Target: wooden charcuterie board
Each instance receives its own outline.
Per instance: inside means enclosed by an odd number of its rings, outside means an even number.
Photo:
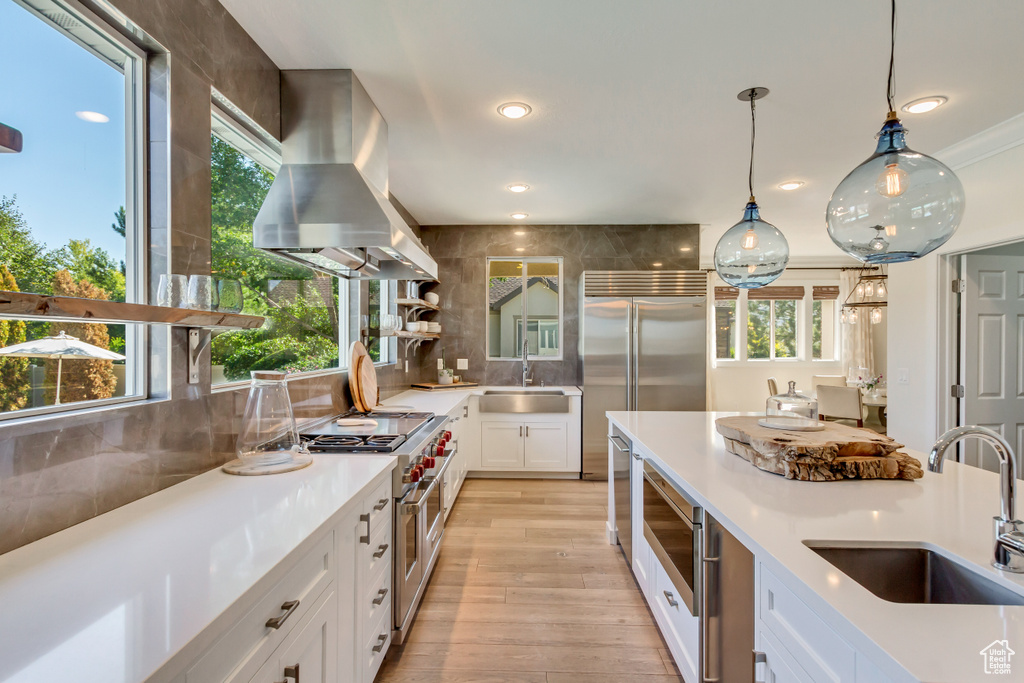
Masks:
[[[833,481],[847,479],[918,479],[924,475],[918,459],[898,451],[903,445],[886,436],[864,429],[855,428],[827,421],[824,430],[813,432],[790,431],[768,428],[758,425],[759,416],[736,416],[716,419],[716,430],[724,437],[726,450],[747,460],[762,470],[801,481]]]
[[[433,391],[449,389],[462,389],[479,386],[479,384],[474,382],[468,382],[464,381],[462,382],[448,384],[430,383],[432,382],[415,383],[410,386],[414,389],[429,391]]]

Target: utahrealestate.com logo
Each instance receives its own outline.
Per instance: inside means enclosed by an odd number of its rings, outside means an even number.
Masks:
[[[985,674],[996,675],[1007,675],[1011,674],[1011,659],[1015,652],[1010,648],[1007,640],[995,640],[979,652],[984,659],[984,670]]]

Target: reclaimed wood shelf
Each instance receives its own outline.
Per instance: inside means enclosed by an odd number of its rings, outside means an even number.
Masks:
[[[434,333],[428,333],[412,332],[399,330],[392,334],[386,336],[393,336],[404,339],[417,339],[425,341],[439,339],[441,335]]]
[[[433,311],[441,310],[439,306],[420,299],[400,298],[396,298],[394,302],[398,305],[419,309],[423,309]]]
[[[0,318],[12,318],[77,322],[87,321],[114,324],[129,324],[134,323],[167,325],[191,328],[218,329],[257,329],[263,325],[264,317],[216,311],[208,311],[69,297],[40,295],[20,292],[0,291]]]

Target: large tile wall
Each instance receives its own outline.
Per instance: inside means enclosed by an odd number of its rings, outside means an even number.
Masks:
[[[579,383],[578,339],[578,284],[581,273],[588,270],[652,270],[654,263],[660,263],[663,270],[697,269],[699,225],[475,225],[471,226],[421,226],[422,240],[439,264],[440,282],[434,289],[440,296],[442,310],[436,317],[442,324],[442,340],[434,343],[421,359],[428,373],[434,368],[442,349],[451,364],[458,358],[469,359],[469,370],[459,372],[468,380],[491,384],[508,384],[521,382],[521,364],[515,361],[488,361],[486,351],[485,269],[487,257],[563,257],[563,361],[531,361],[534,384],[574,385]]]
[[[0,554],[212,469],[233,458],[234,444],[248,390],[211,392],[207,350],[200,385],[186,384],[186,330],[155,327],[150,330],[152,400],[136,405],[0,424]],[[124,16],[113,20],[151,53],[149,64],[149,184],[150,272],[154,283],[160,272],[210,273],[210,122],[211,88],[215,88],[273,136],[280,136],[279,70],[216,0],[109,0]],[[296,379],[289,386],[298,419],[306,419],[343,411],[349,406],[346,375],[334,373]],[[381,395],[394,394],[419,377],[419,365],[413,362],[409,374],[392,367],[381,371]],[[107,16],[110,7],[85,1],[99,16]]]

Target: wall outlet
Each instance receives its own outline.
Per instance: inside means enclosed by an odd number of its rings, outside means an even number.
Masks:
[[[469,366],[468,363],[468,359],[457,359],[457,368],[455,369],[462,370],[468,370]]]
[[[437,369],[439,370],[443,370],[444,368],[444,362],[443,358],[438,358],[437,361]]]
[[[909,370],[906,368],[897,368],[897,376],[896,380],[898,384],[909,384]]]

